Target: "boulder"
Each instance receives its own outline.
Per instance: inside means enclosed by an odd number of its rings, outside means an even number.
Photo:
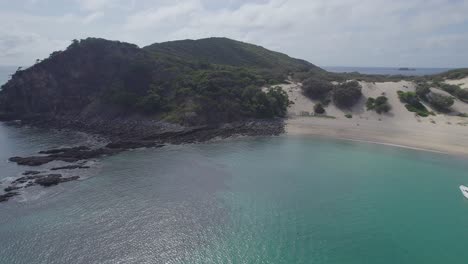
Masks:
[[[19,195],[19,193],[17,192],[8,192],[2,195],[0,195],[0,202],[5,202],[7,201],[12,197]]]
[[[39,178],[34,181],[34,183],[45,187],[49,187],[54,185],[58,185],[60,183],[71,181],[79,179],[79,176],[75,176],[66,178],[63,178],[61,174],[50,174],[43,177]]]

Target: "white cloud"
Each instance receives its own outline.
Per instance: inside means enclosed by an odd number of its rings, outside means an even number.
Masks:
[[[104,15],[104,13],[99,11],[90,14],[83,18],[83,22],[84,24],[88,24],[93,22],[103,17]]]
[[[251,1],[233,0],[227,1],[201,0],[143,0],[135,1],[113,0],[76,0],[80,9],[66,9],[66,13],[43,15],[31,13],[10,13],[5,9],[0,16],[0,23],[11,32],[40,36],[37,40],[46,43],[51,40],[67,42],[71,39],[95,36],[126,41],[142,45],[169,40],[215,36],[224,36],[258,44],[306,59],[318,65],[398,66],[467,66],[459,64],[468,61],[468,55],[463,49],[468,33],[468,0],[447,1],[443,0],[313,0],[261,0]],[[25,61],[30,52],[16,54],[19,61]],[[441,54],[446,54],[446,60],[441,59]],[[0,32],[0,41],[5,37]]]
[[[112,4],[112,0],[76,0],[82,8],[86,10],[95,11],[100,10]]]

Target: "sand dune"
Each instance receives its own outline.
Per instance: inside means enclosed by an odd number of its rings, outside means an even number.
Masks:
[[[453,85],[460,85],[462,88],[467,89],[468,89],[468,77],[464,77],[466,78],[455,80],[445,80],[445,83]]]
[[[406,146],[409,147],[456,154],[468,155],[468,119],[454,115],[439,114],[428,117],[419,117],[408,111],[398,98],[397,91],[414,91],[414,83],[403,81],[400,82],[370,83],[361,82],[363,97],[359,103],[351,109],[339,109],[331,103],[326,109],[326,115],[335,117],[335,119],[330,118],[301,116],[301,112],[306,111],[312,113],[315,102],[302,95],[300,83],[292,83],[281,86],[288,92],[289,97],[295,104],[290,107],[286,130],[288,135],[316,135],[355,140],[359,140]],[[383,94],[388,97],[392,109],[389,113],[380,115],[372,111],[366,111],[365,104],[368,97],[376,97]],[[453,107],[456,111],[468,113],[468,104],[457,100]],[[344,116],[350,112],[354,117],[350,120]]]

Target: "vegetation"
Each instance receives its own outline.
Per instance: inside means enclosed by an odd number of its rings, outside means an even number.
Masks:
[[[380,114],[389,112],[391,108],[390,104],[388,102],[388,98],[385,96],[380,96],[376,98],[369,97],[366,103],[366,106],[368,111],[373,110]]]
[[[313,77],[306,79],[303,83],[302,88],[304,95],[305,95],[310,98],[316,100],[320,100],[324,101],[328,98],[330,93],[333,89],[333,84],[328,81],[314,77]]]
[[[350,113],[346,114],[345,113],[345,117],[349,119],[351,119],[353,117],[352,114],[348,114]]]
[[[431,92],[430,90],[430,86],[425,82],[418,82],[416,86],[416,95],[422,100],[427,100],[427,95]]]
[[[443,112],[449,111],[449,109],[454,103],[454,101],[452,97],[446,96],[436,93],[431,93],[429,97],[428,95],[428,100],[431,105],[436,109],[440,111],[445,111]]]
[[[333,91],[333,100],[338,107],[350,107],[356,104],[362,96],[362,88],[360,84],[356,81],[348,81],[350,82],[345,82],[340,84],[336,86],[335,87]]]
[[[291,58],[283,54],[267,50],[261,47],[232,40],[215,38],[195,41],[181,41],[156,44],[141,49],[132,44],[93,38],[83,40],[74,40],[66,50],[52,53],[50,57],[14,74],[12,80],[5,85],[0,93],[0,112],[14,112],[18,115],[39,114],[65,115],[71,113],[76,116],[84,112],[87,116],[108,114],[112,116],[121,115],[140,114],[180,123],[199,124],[227,122],[251,118],[284,117],[290,102],[286,93],[279,88],[261,89],[284,81],[290,73],[297,71],[324,71],[308,62]]]
[[[454,80],[461,79],[467,77],[468,77],[468,68],[460,68],[462,69],[458,69],[450,70],[446,72],[432,76],[433,78],[446,79],[450,79]]]
[[[326,112],[322,104],[320,103],[318,103],[314,105],[314,112],[317,114],[324,114]]]
[[[453,85],[445,83],[435,83],[435,86],[440,89],[446,92],[463,101],[468,101],[468,90],[462,88],[458,85]]]
[[[420,101],[418,97],[415,92],[409,92],[397,91],[398,95],[401,102],[405,103],[405,107],[406,107],[408,111],[413,112],[422,117],[426,117],[433,113],[428,111],[428,110]]]

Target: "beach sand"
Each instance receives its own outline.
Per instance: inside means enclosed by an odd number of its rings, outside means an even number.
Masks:
[[[403,81],[399,82],[371,83],[362,82],[363,99],[351,109],[347,110],[340,109],[331,104],[326,109],[326,115],[335,117],[336,119],[331,118],[308,116],[301,116],[302,110],[312,113],[315,102],[302,95],[300,84],[292,83],[282,86],[294,103],[289,109],[289,116],[287,120],[286,131],[289,136],[313,135],[394,145],[439,152],[468,156],[468,118],[451,115],[439,114],[427,117],[419,117],[408,111],[398,98],[397,91],[414,91],[414,85],[410,82]],[[372,111],[366,111],[365,104],[367,97],[376,97],[383,94],[388,97],[392,109],[389,113],[380,115]],[[468,113],[468,104],[457,101],[452,108],[459,112]],[[348,119],[343,115],[351,113],[354,118]]]

